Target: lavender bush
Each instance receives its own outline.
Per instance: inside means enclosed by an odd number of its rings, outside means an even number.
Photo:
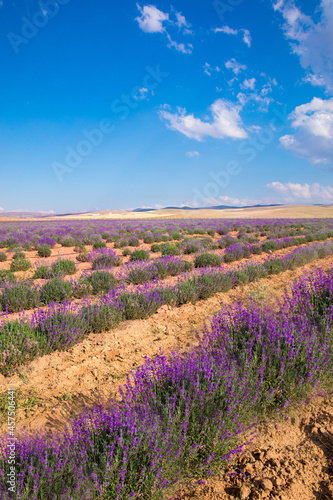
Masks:
[[[92,263],[92,270],[98,270],[105,269],[120,265],[122,261],[121,257],[117,255],[115,251],[111,249],[101,248],[94,251],[89,254],[88,258]]]

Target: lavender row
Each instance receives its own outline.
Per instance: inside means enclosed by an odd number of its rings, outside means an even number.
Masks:
[[[147,283],[133,291],[126,290],[125,286],[117,287],[95,304],[85,300],[83,306],[70,303],[65,303],[60,305],[52,304],[45,310],[38,309],[30,319],[21,318],[15,321],[3,321],[0,330],[0,373],[7,375],[17,369],[21,364],[29,362],[39,356],[58,350],[68,349],[90,333],[99,333],[117,327],[121,321],[146,318],[156,313],[159,308],[166,304],[176,307],[208,298],[219,292],[226,292],[241,283],[249,283],[265,277],[271,274],[275,274],[304,265],[312,261],[333,254],[333,244],[328,242],[297,249],[282,257],[269,258],[261,264],[248,264],[231,271],[224,266],[204,270],[197,274],[186,273],[180,278],[175,286],[165,286]]]
[[[216,234],[225,235],[232,231],[239,231],[242,235],[255,234],[269,238],[281,238],[333,231],[333,219],[302,219],[298,220],[284,219],[240,220],[203,219],[193,220],[148,220],[130,221],[108,220],[79,221],[17,222],[0,222],[0,248],[7,248],[22,247],[28,249],[39,245],[44,246],[53,246],[56,242],[68,247],[82,244],[89,245],[103,241],[116,242],[123,246],[130,244],[129,240],[134,238],[144,240],[148,243],[171,240],[178,240],[187,235],[202,235],[206,234],[212,236]],[[123,239],[125,243],[121,243]]]
[[[218,313],[200,334],[198,347],[184,356],[173,352],[169,361],[162,354],[135,371],[121,392],[121,403],[111,402],[108,408],[97,406],[79,415],[66,432],[52,438],[43,436],[19,438],[16,442],[16,493],[8,493],[9,452],[6,439],[1,442],[0,493],[1,499],[32,500],[97,500],[140,498],[158,499],[167,487],[175,484],[183,477],[200,477],[211,474],[212,467],[227,460],[243,446],[238,440],[240,432],[264,410],[271,412],[286,406],[295,395],[300,396],[315,385],[332,377],[333,335],[333,269],[325,273],[319,270],[300,279],[283,298],[276,312],[253,303],[249,307],[239,303]]]
[[[116,279],[104,272],[87,275],[83,275],[80,279],[69,282],[65,281],[61,278],[61,274],[73,274],[77,271],[74,262],[67,260],[59,260],[51,266],[41,264],[35,271],[32,279],[52,279],[51,283],[46,283],[42,288],[34,286],[28,281],[16,283],[16,277],[8,271],[0,270],[0,284],[3,288],[0,298],[0,309],[6,313],[18,312],[54,302],[64,302],[90,294],[96,295],[102,292],[106,293],[117,285]],[[235,238],[223,237],[214,247],[219,248],[226,248],[224,257],[203,251],[208,247],[212,248],[211,239],[203,245],[205,240],[187,240],[179,247],[186,254],[197,252],[194,262],[194,267],[199,268],[219,266],[223,262],[228,263],[247,258],[254,254],[260,254],[264,251],[270,254],[277,250],[303,244],[316,238],[323,240],[332,235],[328,231],[309,237],[290,237],[267,240],[259,245],[251,244],[234,243]],[[163,244],[162,255],[172,255],[150,262],[149,252],[142,250],[137,250],[130,254],[130,263],[124,266],[117,276],[118,280],[137,285],[149,281],[177,275],[192,269],[192,264],[186,261],[182,261],[173,255],[180,252],[178,247],[170,244]],[[96,249],[88,254],[79,254],[78,259],[91,262],[93,270],[101,270],[110,269],[121,264],[121,259],[114,250],[105,247],[105,243],[95,245]],[[13,260],[12,265],[30,264],[23,257]]]

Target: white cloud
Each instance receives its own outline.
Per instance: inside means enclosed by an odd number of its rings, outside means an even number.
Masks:
[[[133,98],[136,100],[143,100],[147,99],[150,94],[153,95],[154,95],[154,91],[150,91],[146,88],[142,87],[144,88],[139,89],[135,96]]]
[[[147,5],[142,8],[137,3],[137,7],[141,15],[136,18],[138,22],[140,27],[144,32],[149,33],[161,33],[165,31],[163,24],[163,22],[169,20],[169,14],[163,12],[158,9],[152,5]]]
[[[283,26],[286,37],[290,42],[293,52],[299,57],[301,66],[310,72],[306,81],[314,85],[325,85],[327,90],[333,91],[333,66],[332,62],[333,54],[333,0],[321,0],[319,9],[320,15],[320,19],[316,24],[310,16],[303,14],[301,10],[295,5],[294,0],[276,0],[273,3],[274,10],[281,13],[285,22]]]
[[[190,26],[186,20],[185,16],[178,12],[176,12],[176,17],[177,21],[176,23],[179,28],[182,28],[183,26],[187,28],[191,27]]]
[[[237,35],[238,34],[238,30],[233,29],[227,26],[225,26],[221,28],[217,28],[213,29],[214,33],[218,33],[221,32],[227,34],[233,35]]]
[[[5,209],[1,207],[0,208],[0,212],[6,211],[5,210]]]
[[[309,73],[304,77],[302,81],[308,83],[310,83],[312,86],[325,87],[325,82],[322,76]]]
[[[206,201],[206,203],[212,206],[221,205],[226,205],[231,207],[240,207],[251,206],[261,204],[263,203],[263,201],[258,199],[248,198],[241,198],[241,199],[225,195],[223,196],[219,196],[216,198],[207,198],[202,201]]]
[[[222,139],[228,137],[235,139],[242,139],[247,137],[248,135],[244,128],[239,114],[241,110],[241,105],[233,103],[225,99],[217,99],[211,106],[212,120],[205,122],[191,114],[187,114],[185,109],[179,108],[175,114],[165,110],[159,112],[160,118],[166,120],[168,128],[175,130],[190,138],[201,141],[206,137],[212,137],[218,139]]]
[[[205,74],[209,75],[210,77],[213,71],[218,72],[222,71],[221,70],[221,68],[217,66],[213,67],[208,63],[206,62],[203,67],[204,69]]]
[[[326,100],[318,98],[313,98],[313,100],[309,103],[298,106],[288,117],[292,120],[291,125],[297,132],[293,135],[286,135],[280,138],[280,143],[287,149],[293,151],[296,155],[307,159],[316,164],[320,163],[325,164],[329,163],[333,161],[333,98]]]
[[[233,29],[228,26],[225,26],[221,28],[217,28],[213,29],[214,33],[224,33],[230,35],[238,35],[240,32],[243,36],[243,40],[245,44],[249,47],[251,47],[252,38],[251,37],[249,30],[245,29],[238,29],[240,30]]]
[[[233,198],[228,196],[220,196],[218,201],[226,204],[232,206],[241,206],[246,204],[241,200],[237,198]]]
[[[167,36],[169,42],[168,47],[170,48],[172,47],[181,52],[185,54],[191,54],[193,50],[193,45],[189,43],[185,45],[184,43],[179,43],[173,40],[172,39],[168,33]]]
[[[147,33],[163,33],[166,35],[168,42],[168,48],[173,48],[185,54],[191,54],[193,49],[193,44],[188,44],[180,43],[174,40],[166,29],[166,25],[176,27],[185,35],[191,34],[190,25],[182,14],[179,12],[174,13],[175,20],[170,19],[170,14],[162,11],[153,5],[146,5],[142,7],[138,4],[136,4],[141,16],[135,17],[141,29]]]
[[[249,198],[245,198],[239,199],[235,197],[225,196],[219,196],[215,198],[213,197],[205,197],[201,198],[200,202],[193,201],[188,201],[184,204],[180,204],[180,207],[184,206],[188,206],[194,208],[209,206],[214,207],[212,206],[226,205],[231,208],[239,207],[252,206],[260,204],[269,203],[272,201],[270,199],[266,200]]]
[[[270,189],[282,196],[283,201],[290,203],[300,202],[301,201],[313,203],[333,203],[333,187],[329,186],[323,186],[318,183],[315,183],[311,185],[307,184],[291,183],[292,182],[285,183],[275,182],[266,185],[266,188]]]
[[[249,47],[251,47],[252,38],[251,37],[249,30],[244,29],[243,32],[243,40],[245,44]]]
[[[256,81],[255,77],[250,79],[245,79],[242,85],[240,86],[244,89],[249,89],[254,90]]]
[[[241,72],[240,71],[248,69],[247,68],[247,66],[239,63],[233,58],[224,63],[226,68],[231,70],[236,75],[237,75]]]
[[[270,104],[273,100],[272,98],[267,96],[263,94],[261,89],[260,93],[259,91],[255,91],[249,92],[246,95],[242,92],[238,93],[237,96],[238,100],[244,105],[250,101],[254,101],[256,104],[256,109],[260,111],[267,112]]]
[[[197,151],[190,151],[186,153],[186,156],[189,158],[196,158],[200,157],[200,153]]]

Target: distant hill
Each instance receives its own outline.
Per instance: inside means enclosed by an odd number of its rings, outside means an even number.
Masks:
[[[203,207],[197,207],[195,208],[187,206],[178,207],[176,206],[168,206],[160,209],[148,208],[136,208],[130,212],[150,212],[160,210],[210,210],[208,209],[215,210],[226,210],[235,209],[258,208],[266,208],[271,207],[282,206],[281,204],[259,205],[241,206],[231,206],[223,205]]]
[[[0,212],[0,218],[36,218],[49,217],[50,215],[43,214],[36,212]]]
[[[0,221],[45,220],[126,220],[149,219],[228,219],[247,218],[262,219],[269,218],[280,219],[289,218],[294,219],[301,218],[333,218],[333,205],[299,205],[295,204],[291,205],[283,205],[279,204],[263,205],[259,204],[254,206],[240,207],[231,207],[224,205],[195,208],[186,206],[182,207],[174,207],[170,206],[162,209],[146,208],[138,208],[134,210],[111,210],[80,213],[54,214],[48,214],[39,212],[0,212]]]

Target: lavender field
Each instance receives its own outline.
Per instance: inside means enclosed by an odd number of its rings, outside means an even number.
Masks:
[[[0,443],[0,497],[4,499],[36,500],[168,498],[168,491],[184,478],[205,478],[243,449],[242,432],[264,413],[273,414],[317,387],[332,380],[333,330],[333,268],[330,263],[333,252],[333,219],[275,220],[209,220],[25,222],[0,222],[0,374],[7,379],[35,360],[49,354],[69,350],[90,335],[116,330],[121,323],[153,317],[163,306],[181,310],[184,305],[201,303],[218,294],[240,289],[244,286],[299,269],[301,277],[296,282],[286,282],[288,289],[271,303],[253,300],[243,302],[239,300],[228,306],[221,303],[218,311],[198,334],[198,344],[182,352],[161,353],[135,370],[120,390],[120,397],[106,406],[99,404],[91,406],[68,423],[68,430],[52,434],[18,433],[15,446],[17,459],[15,494],[8,491],[9,451],[6,434]],[[315,264],[314,270],[308,271],[307,264]],[[325,272],[319,263],[325,261]]]

